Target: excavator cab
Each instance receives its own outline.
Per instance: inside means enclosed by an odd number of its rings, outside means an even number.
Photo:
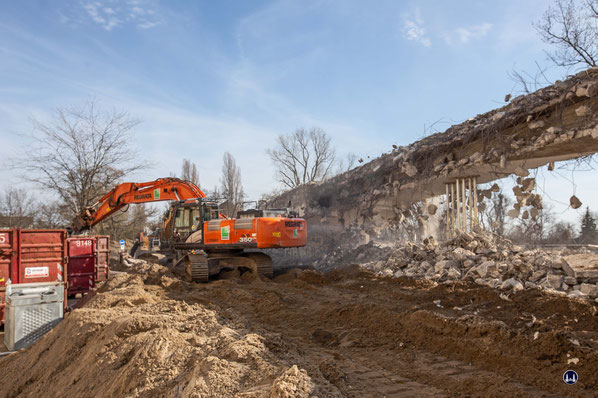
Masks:
[[[194,201],[189,203],[183,202],[173,205],[171,212],[174,212],[174,218],[173,235],[176,241],[181,242],[185,242],[190,235],[198,231],[203,231],[203,223],[214,219],[218,219],[220,214],[217,202],[208,200],[200,203]],[[203,236],[201,240],[203,244]]]

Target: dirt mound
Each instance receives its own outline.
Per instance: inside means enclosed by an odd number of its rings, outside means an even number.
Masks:
[[[105,284],[86,306],[70,313],[58,327],[29,349],[0,360],[1,374],[0,396],[14,397],[19,396],[204,396],[222,397],[240,394],[244,396],[304,396],[314,390],[314,384],[304,371],[278,360],[265,345],[264,337],[244,329],[241,322],[224,318],[204,304],[169,299],[162,294],[172,285],[167,269],[154,265],[137,266],[135,273],[118,274]]]
[[[466,281],[436,281],[423,278],[381,278],[359,266],[324,274],[311,270],[291,269],[272,280],[229,273],[202,285],[177,279],[166,267],[141,262],[105,282],[83,307],[70,313],[58,327],[28,349],[0,359],[0,397],[74,396],[147,397],[320,397],[407,396],[592,396],[598,386],[598,311],[593,303],[550,294],[537,289],[503,291]],[[580,377],[576,386],[568,386],[561,381],[564,370],[575,369]]]

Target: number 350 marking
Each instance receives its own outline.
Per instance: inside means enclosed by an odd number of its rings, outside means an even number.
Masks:
[[[239,243],[248,243],[253,242],[253,238],[251,237],[242,237],[239,239]]]
[[[8,234],[0,234],[0,244],[2,243],[6,243],[8,240]]]

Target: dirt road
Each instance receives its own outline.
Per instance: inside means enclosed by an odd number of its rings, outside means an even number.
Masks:
[[[163,268],[155,265],[139,274],[123,274],[108,283],[84,308],[74,311],[61,325],[30,350],[1,359],[0,396],[27,395],[62,396],[93,392],[101,396],[376,396],[594,396],[598,388],[598,315],[595,306],[533,291],[505,294],[493,289],[462,283],[447,285],[404,279],[380,279],[356,268],[324,274],[294,269],[271,280],[259,280],[249,274],[228,273],[208,284],[181,282]],[[562,382],[562,373],[569,368],[579,373],[579,382],[571,387]],[[22,374],[23,367],[31,370],[30,374]]]

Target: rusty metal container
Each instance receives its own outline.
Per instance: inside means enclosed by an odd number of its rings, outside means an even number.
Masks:
[[[78,237],[71,237],[67,239],[68,271],[68,295],[71,296],[80,293],[87,293],[95,287],[96,271],[96,237],[80,236]]]
[[[6,283],[10,279],[13,284],[53,282],[63,282],[67,273],[66,246],[67,232],[63,230],[29,230],[17,228],[0,230],[0,322],[4,323],[5,297]],[[63,304],[66,306],[66,296]]]
[[[96,240],[96,275],[95,277],[96,283],[102,281],[109,279],[110,243],[110,236],[105,235],[103,236],[93,236]]]

